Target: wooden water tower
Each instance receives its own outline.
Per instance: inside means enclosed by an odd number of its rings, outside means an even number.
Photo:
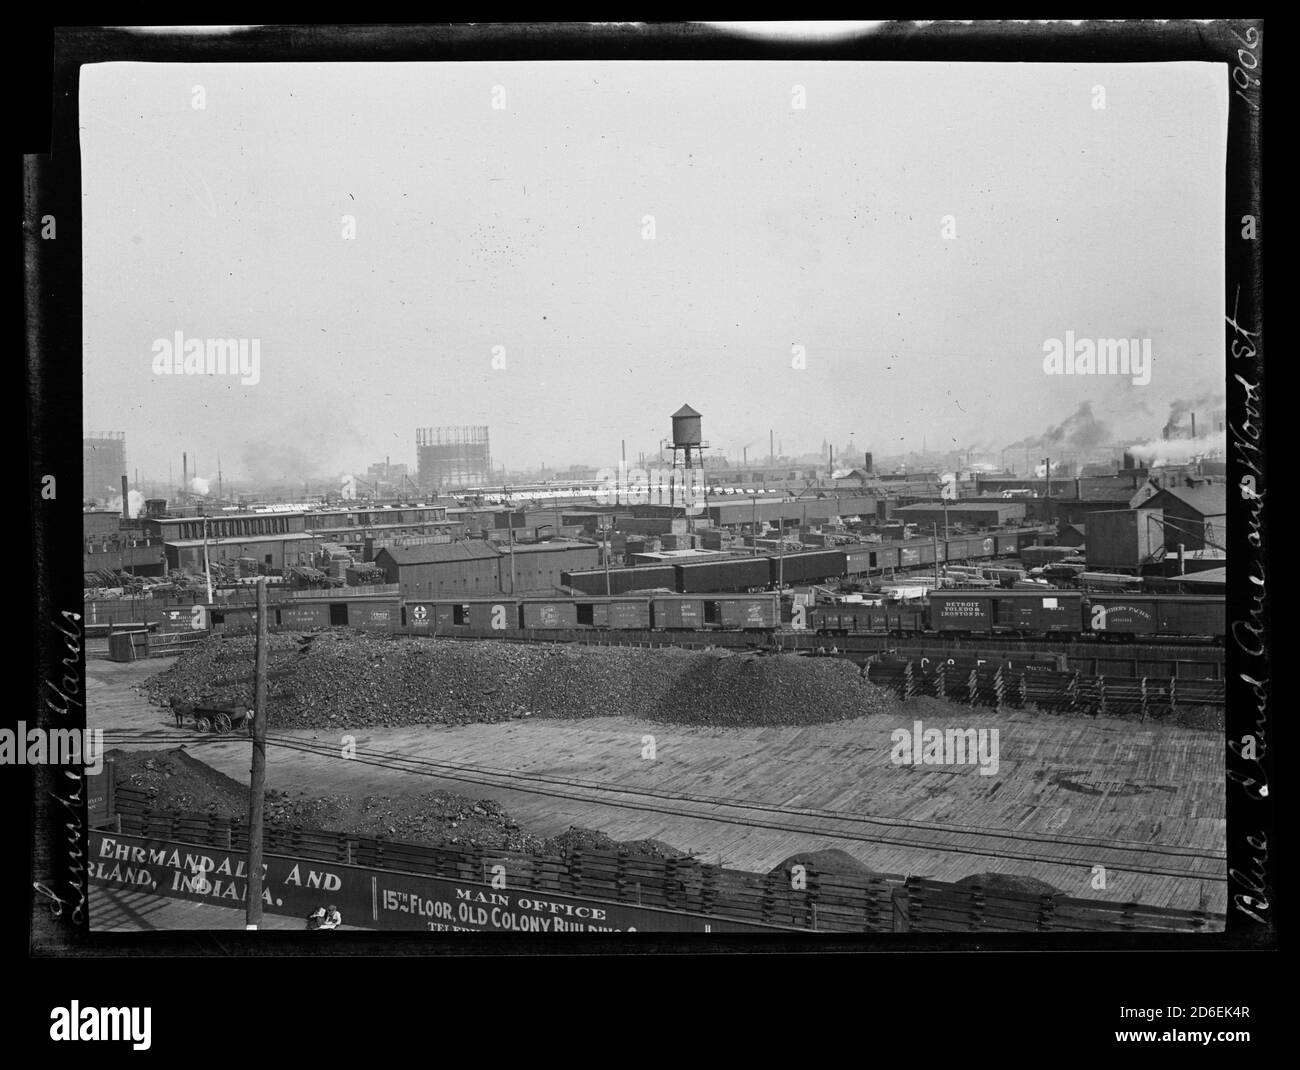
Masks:
[[[697,504],[703,507],[704,479],[703,450],[709,446],[702,439],[701,414],[684,404],[672,417],[673,432],[670,446],[673,456],[671,479],[671,504],[678,505]]]

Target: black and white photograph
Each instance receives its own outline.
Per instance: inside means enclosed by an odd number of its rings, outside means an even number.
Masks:
[[[723,58],[618,56],[592,27],[589,52],[392,56],[285,49],[239,58],[240,27],[226,30],[227,48],[156,58],[83,62],[76,80],[79,224],[28,208],[29,230],[78,228],[80,374],[48,370],[80,410],[81,603],[42,610],[80,671],[11,742],[17,762],[84,765],[85,900],[76,904],[91,937],[209,932],[320,944],[387,935],[443,947],[485,932],[547,948],[597,933],[603,948],[661,933],[681,949],[725,933],[798,943],[1016,934],[1022,942],[1165,936],[1190,947],[1272,919],[1263,884],[1230,858],[1231,794],[1264,784],[1227,766],[1260,766],[1267,743],[1230,726],[1264,716],[1268,669],[1235,672],[1233,658],[1264,658],[1262,499],[1259,326],[1234,305],[1233,257],[1255,254],[1249,161],[1231,159],[1229,118],[1259,107],[1259,23],[1199,24],[1242,51],[1217,62],[1063,47],[1047,61],[1015,40],[1069,42],[1047,25],[1010,31],[996,59],[832,59],[764,52],[773,25],[712,26],[740,50]],[[786,39],[851,41],[871,28],[789,24]],[[84,727],[58,740],[38,726],[84,708]],[[71,894],[42,884],[32,909],[59,912]],[[70,510],[75,467],[58,475],[60,517]],[[73,558],[42,559],[75,590]],[[1184,31],[1147,24],[1153,45]]]

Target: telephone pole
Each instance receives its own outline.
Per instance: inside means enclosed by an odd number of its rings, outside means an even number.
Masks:
[[[253,743],[250,782],[248,877],[246,901],[246,930],[257,930],[262,918],[262,883],[267,717],[267,580],[264,576],[257,581],[257,603]]]

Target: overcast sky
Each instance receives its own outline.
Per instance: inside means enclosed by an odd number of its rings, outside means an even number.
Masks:
[[[161,477],[186,448],[210,477],[219,451],[226,478],[335,475],[384,458],[414,464],[416,426],[489,424],[494,458],[511,466],[616,463],[624,437],[630,454],[655,448],[683,401],[703,412],[705,438],[735,457],[764,455],[771,427],[790,454],[848,440],[882,454],[921,446],[1003,446],[1064,420],[1084,400],[1121,436],[1157,437],[1173,400],[1222,390],[1226,69],[1211,64],[567,63],[490,64],[105,64],[82,69],[81,98],[84,207],[85,431],[124,430],[130,468]],[[1155,369],[1145,388],[1122,378],[1045,376],[1043,342],[1069,331],[1081,338],[1151,338]],[[184,336],[260,339],[260,382],[153,374],[153,342]],[[807,368],[792,369],[792,345],[804,346]],[[356,217],[356,239],[342,238],[344,215]],[[493,346],[504,346],[506,368],[493,370]],[[806,108],[792,108],[794,86],[805,87]],[[956,239],[941,234],[945,215],[955,216]],[[1104,86],[1106,109],[1094,109],[1094,86]],[[505,88],[505,109],[492,108],[495,86]]]

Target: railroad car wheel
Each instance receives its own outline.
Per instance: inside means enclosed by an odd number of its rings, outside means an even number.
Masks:
[[[203,715],[195,719],[195,727],[198,732],[205,733],[209,731],[211,727],[211,723],[209,719]]]
[[[222,733],[230,732],[232,726],[231,719],[228,714],[222,713],[217,716],[215,724],[215,730]]]

